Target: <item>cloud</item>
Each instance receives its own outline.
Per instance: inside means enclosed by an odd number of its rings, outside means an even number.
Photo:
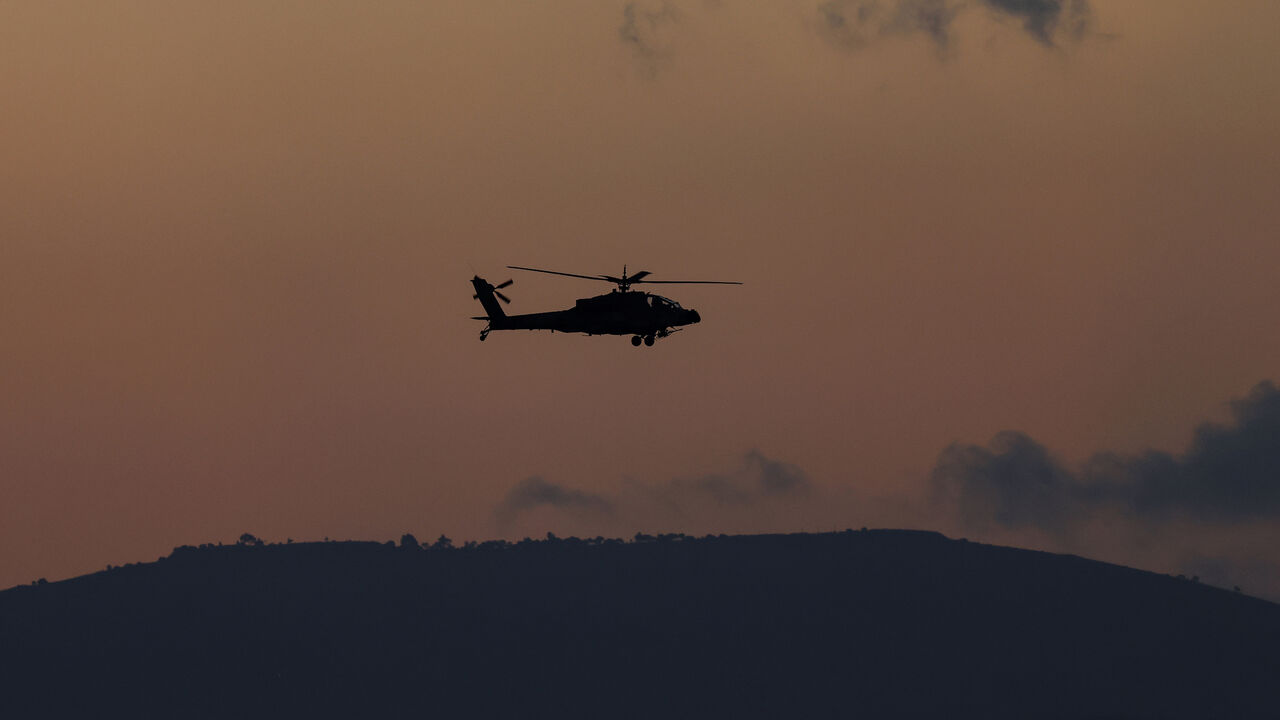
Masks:
[[[668,34],[672,26],[676,24],[680,16],[679,11],[671,4],[664,2],[658,5],[629,2],[623,7],[623,20],[618,30],[620,39],[645,66],[649,72],[656,72],[656,63],[668,54],[670,45]]]
[[[1230,403],[1231,417],[1227,423],[1205,423],[1196,428],[1185,452],[1177,454],[1152,450],[1131,455],[1099,452],[1075,468],[1059,461],[1042,445],[1021,432],[1001,432],[986,445],[955,444],[941,451],[930,477],[935,507],[952,512],[963,528],[997,542],[1027,544],[1200,578],[1205,582],[1227,588],[1238,585],[1255,594],[1280,600],[1280,573],[1275,560],[1280,543],[1280,391],[1272,382],[1260,382],[1244,397]]]
[[[822,29],[830,40],[839,45],[852,49],[859,49],[869,43],[879,32],[879,19],[882,9],[877,0],[832,0],[819,5],[818,10]]]
[[[1091,16],[1091,9],[1086,0],[981,0],[984,4],[998,13],[1021,19],[1025,30],[1035,39],[1046,45],[1053,45],[1055,35],[1061,35],[1078,41],[1087,31]]]
[[[500,528],[507,529],[526,513],[542,507],[557,508],[572,517],[559,519],[571,527],[626,534],[637,530],[650,532],[663,527],[705,531],[719,528],[749,526],[762,519],[775,520],[810,509],[815,490],[806,473],[796,465],[769,457],[756,449],[743,453],[739,464],[729,472],[651,482],[645,482],[623,477],[616,493],[599,494],[566,488],[537,476],[531,477],[515,485],[493,509]]]
[[[852,49],[862,48],[877,38],[888,35],[922,33],[927,34],[940,48],[949,45],[950,25],[960,7],[945,0],[830,0],[817,7],[822,27],[828,38],[840,46]]]
[[[899,0],[888,26],[889,30],[895,32],[924,32],[939,46],[949,45],[951,23],[959,10],[959,6],[949,6],[946,0]]]
[[[549,482],[538,476],[533,476],[522,481],[510,490],[501,502],[495,507],[495,514],[502,525],[508,525],[521,513],[543,506],[548,506],[588,514],[612,514],[614,509],[613,503],[599,495],[571,489]]]
[[[859,49],[880,38],[893,35],[925,35],[942,51],[951,45],[953,22],[959,14],[976,5],[962,0],[828,0],[818,5],[819,26],[828,39],[839,46],[851,49]],[[1087,33],[1092,15],[1088,0],[978,0],[977,4],[986,8],[998,17],[1008,17],[1021,20],[1024,30],[1037,41],[1048,46],[1054,45],[1057,36],[1078,41]]]
[[[1054,459],[1043,446],[1020,432],[1002,432],[987,447],[957,444],[943,450],[930,476],[937,498],[953,503],[968,526],[981,528],[993,523],[1006,528],[1036,527],[1060,531],[1083,514],[1112,511],[1137,519],[1156,521],[1180,518],[1203,522],[1229,522],[1280,517],[1280,392],[1272,382],[1261,382],[1245,397],[1231,402],[1232,420],[1229,424],[1204,424],[1197,428],[1188,450],[1180,456],[1154,450],[1131,456],[1107,452],[1096,454],[1075,471]]]
[[[954,444],[941,452],[931,475],[932,483],[940,498],[954,505],[967,525],[981,529],[993,522],[1007,528],[1035,526],[1060,530],[1072,501],[1072,488],[1076,479],[1038,443],[1020,432],[1006,431],[995,436],[988,447]]]
[[[1280,516],[1280,392],[1272,382],[1262,382],[1245,397],[1231,402],[1232,422],[1228,424],[1205,424],[1196,429],[1189,451],[1179,457],[1153,451],[1130,459],[1111,453],[1097,455],[1087,463],[1083,473],[1084,485],[1093,502],[1119,502],[1129,513],[1146,516],[1183,513],[1200,520],[1221,521]]]
[[[756,449],[744,454],[741,466],[732,473],[724,474],[710,474],[695,478],[673,480],[665,494],[674,496],[673,500],[678,506],[682,498],[688,499],[709,498],[719,505],[752,505],[762,501],[807,495],[812,488],[807,476],[798,466],[766,457]]]

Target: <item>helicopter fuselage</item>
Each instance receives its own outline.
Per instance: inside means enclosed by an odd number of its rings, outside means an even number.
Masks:
[[[506,315],[494,296],[494,286],[477,276],[472,281],[477,296],[486,311],[489,324],[481,334],[482,341],[493,330],[545,330],[593,335],[633,335],[633,343],[638,345],[641,339],[651,346],[655,338],[665,337],[678,327],[700,322],[700,317],[696,310],[683,308],[677,302],[661,296],[645,292],[615,290],[606,294],[577,300],[574,307],[563,310],[515,315]]]

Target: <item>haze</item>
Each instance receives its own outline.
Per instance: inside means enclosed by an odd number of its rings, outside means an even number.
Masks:
[[[1035,4],[1015,0],[737,3],[717,2],[49,2],[0,4],[0,587],[75,575],[249,532],[268,539],[488,537],[920,527],[1237,583],[1278,597],[1276,504],[1208,517],[1184,506],[1160,517],[1091,506],[1070,532],[1030,522],[978,522],[936,495],[939,454],[1014,429],[1048,449],[1058,467],[1076,468],[1101,451],[1187,453],[1202,422],[1249,423],[1228,405],[1277,375],[1280,244],[1280,90],[1275,42],[1280,6],[1267,0],[1185,4],[1112,0]],[[507,264],[616,275],[624,264],[660,279],[743,280],[743,287],[669,286],[659,291],[702,313],[703,322],[645,349],[620,338],[497,332],[481,345],[469,278],[514,279],[512,313],[559,309],[608,286],[505,270]],[[1261,475],[1275,498],[1280,462]]]

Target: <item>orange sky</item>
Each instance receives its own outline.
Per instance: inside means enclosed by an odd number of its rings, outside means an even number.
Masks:
[[[1041,43],[1018,19],[976,2],[957,13],[944,48],[924,34],[890,29],[853,48],[823,22],[823,3],[623,2],[49,2],[0,4],[0,588],[155,557],[180,544],[233,539],[246,530],[268,539],[520,536],[530,534],[814,530],[867,525],[957,528],[952,517],[920,500],[937,453],[953,441],[983,443],[1003,428],[1027,432],[1070,463],[1101,450],[1183,449],[1197,423],[1227,417],[1227,401],[1277,373],[1280,246],[1280,64],[1274,41],[1280,6],[1271,0],[1187,3],[1093,0],[1090,32]],[[624,264],[657,277],[744,280],[744,287],[683,286],[665,293],[702,312],[702,324],[638,351],[624,339],[499,332],[480,345],[469,277],[507,280],[511,263],[583,273],[618,273]],[[787,506],[722,507],[651,500],[686,479],[740,473],[751,450],[803,469],[816,493]],[[531,476],[612,500],[617,512],[592,516],[542,507],[501,526],[493,510],[514,485]],[[549,311],[608,288],[583,281],[515,273],[512,312]],[[1103,559],[1155,563],[1115,539],[1087,549]]]

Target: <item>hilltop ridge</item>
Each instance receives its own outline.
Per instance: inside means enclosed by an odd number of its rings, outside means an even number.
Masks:
[[[1280,675],[1280,605],[1197,583],[1076,557],[966,542],[923,531],[867,530],[819,534],[735,536],[638,536],[633,542],[595,538],[419,547],[414,543],[336,542],[180,547],[164,558],[62,581],[0,591],[0,663],[7,707],[29,717],[120,708],[142,717],[413,715],[590,715],[608,717],[805,717],[866,714],[877,717],[1266,717],[1278,711],[1271,681]]]

